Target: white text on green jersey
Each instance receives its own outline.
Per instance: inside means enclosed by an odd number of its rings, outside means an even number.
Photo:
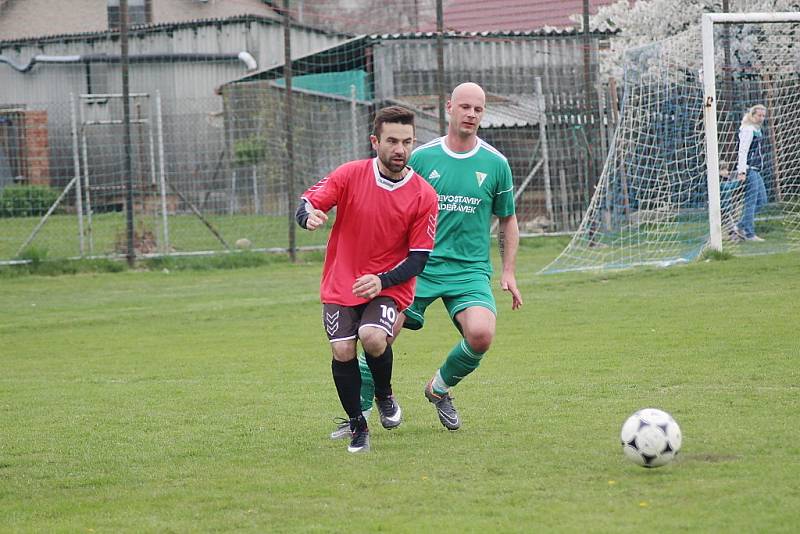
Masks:
[[[483,201],[479,198],[457,195],[447,195],[439,194],[438,197],[440,211],[453,211],[469,213],[475,213],[476,208]]]

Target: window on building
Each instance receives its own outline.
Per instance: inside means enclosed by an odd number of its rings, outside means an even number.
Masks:
[[[110,92],[109,83],[109,71],[108,64],[104,63],[88,63],[85,68],[86,82],[86,94],[106,94]],[[87,103],[91,104],[98,103],[106,103],[108,98],[100,97],[87,99]]]
[[[128,0],[128,26],[147,24],[152,23],[152,0]],[[119,29],[121,24],[120,15],[120,0],[107,0],[108,25],[110,29]]]
[[[11,184],[20,179],[23,172],[21,156],[22,152],[24,129],[19,118],[22,109],[13,109],[14,106],[8,106],[9,109],[1,109],[7,106],[0,106],[0,189]]]

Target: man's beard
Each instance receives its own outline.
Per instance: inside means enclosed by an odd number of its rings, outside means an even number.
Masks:
[[[382,159],[383,164],[390,172],[394,173],[398,173],[402,171],[405,167],[407,160],[404,159],[401,163],[396,162],[391,159],[386,160]]]

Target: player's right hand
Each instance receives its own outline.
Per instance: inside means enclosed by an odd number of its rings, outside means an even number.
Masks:
[[[313,209],[309,211],[308,218],[306,222],[306,228],[310,231],[314,231],[325,223],[329,219],[326,213],[318,209]]]

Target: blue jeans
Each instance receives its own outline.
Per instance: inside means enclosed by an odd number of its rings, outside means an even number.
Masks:
[[[766,191],[763,179],[758,171],[751,169],[747,171],[745,186],[744,205],[741,219],[738,226],[747,238],[755,235],[754,222],[755,215],[761,207],[767,203],[767,198]]]

